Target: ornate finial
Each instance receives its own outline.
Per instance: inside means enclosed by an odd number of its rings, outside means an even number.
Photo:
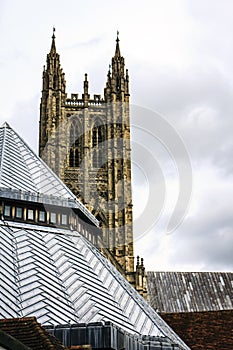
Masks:
[[[84,88],[84,96],[88,96],[88,77],[87,73],[85,73]]]
[[[119,37],[119,32],[117,29],[117,33],[116,46],[115,55],[116,57],[120,57],[121,55],[120,53],[119,40],[120,42]]]
[[[51,52],[55,53],[56,52],[55,37],[55,27],[53,27],[52,43],[51,48]]]

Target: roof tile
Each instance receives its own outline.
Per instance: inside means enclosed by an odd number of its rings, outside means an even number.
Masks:
[[[63,350],[68,349],[62,345],[59,340],[54,337],[37,322],[35,317],[24,317],[22,318],[0,319],[0,329],[13,337],[25,345],[29,347],[34,350]]]
[[[233,349],[233,310],[224,310],[222,311],[215,311],[175,313],[170,313],[160,314],[163,318],[191,348],[193,350],[217,350],[215,349],[228,350]]]

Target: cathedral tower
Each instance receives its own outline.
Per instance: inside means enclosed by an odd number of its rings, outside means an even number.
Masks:
[[[40,156],[64,182],[72,191],[100,221],[103,233],[101,248],[103,252],[136,289],[145,294],[144,281],[144,266],[138,262],[135,272],[134,264],[132,211],[131,172],[129,96],[129,78],[128,71],[125,67],[124,57],[121,55],[118,34],[116,41],[116,49],[107,76],[106,86],[104,90],[104,96],[96,95],[91,98],[89,92],[89,84],[87,74],[85,74],[83,92],[81,96],[74,92],[69,98],[66,93],[66,83],[64,74],[60,65],[60,56],[56,51],[55,36],[53,32],[51,49],[47,57],[47,63],[43,73],[43,84],[40,111],[40,135],[39,148]]]

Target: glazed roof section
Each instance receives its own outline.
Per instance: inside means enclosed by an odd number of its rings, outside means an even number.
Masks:
[[[0,185],[1,195],[10,198],[23,199],[33,201],[37,201],[48,204],[53,204],[78,208],[96,225],[98,225],[98,221],[53,172],[30,148],[18,134],[6,123],[0,128]]]
[[[172,343],[179,345],[180,349],[189,349],[170,328],[112,265],[95,247],[76,231],[72,231],[26,224],[0,222],[0,318],[35,316],[39,322],[45,325],[71,324],[109,321],[124,330],[132,334],[168,337]]]
[[[147,272],[147,281],[148,297],[150,304],[157,312],[164,313],[192,312],[226,310],[233,309],[233,273],[227,272]]]

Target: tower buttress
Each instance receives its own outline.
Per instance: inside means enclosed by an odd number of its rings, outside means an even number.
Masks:
[[[105,90],[105,100],[107,104],[107,113],[108,137],[111,141],[108,153],[108,169],[108,200],[112,201],[114,199],[115,203],[114,212],[109,212],[109,233],[110,249],[126,272],[127,278],[132,284],[135,278],[134,273],[133,225],[132,210],[131,170],[130,128],[129,103],[129,79],[128,70],[125,70],[125,62],[124,58],[121,54],[118,33],[117,35],[115,52],[107,76],[107,80]]]

